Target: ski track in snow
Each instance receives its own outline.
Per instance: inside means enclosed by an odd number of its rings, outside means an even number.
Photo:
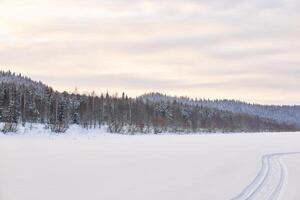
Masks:
[[[231,200],[276,200],[279,196],[287,175],[287,170],[285,164],[282,162],[281,157],[287,155],[295,154],[299,154],[300,152],[286,152],[288,153],[283,153],[267,154],[262,157],[262,166],[259,172],[255,178],[239,195]]]

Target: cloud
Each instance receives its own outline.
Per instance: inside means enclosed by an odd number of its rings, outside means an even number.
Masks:
[[[300,95],[297,95],[300,59],[300,4],[298,0],[230,0],[226,1],[216,0],[111,0],[62,0],[58,2],[29,0],[22,1],[10,0],[1,0],[0,5],[0,65],[2,69],[11,69],[48,82],[60,89],[72,89],[75,85],[99,91],[108,89],[114,91],[127,90],[133,96],[151,90],[190,95],[205,95],[213,97],[244,98],[243,90],[252,90],[247,99],[268,102],[282,101],[292,103],[300,101]],[[279,94],[284,91],[289,94],[290,100],[282,99]],[[268,98],[262,95],[268,93]]]

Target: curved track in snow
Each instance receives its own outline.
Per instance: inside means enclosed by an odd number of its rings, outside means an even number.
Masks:
[[[267,154],[262,157],[262,166],[259,172],[255,178],[239,195],[231,200],[274,200],[278,199],[280,193],[286,178],[287,171],[284,164],[280,159],[282,156],[294,154],[299,154],[300,152],[290,152],[286,153]]]

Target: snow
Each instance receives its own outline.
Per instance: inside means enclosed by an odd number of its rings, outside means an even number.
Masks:
[[[235,200],[252,199],[278,199],[284,185],[285,181],[287,177],[287,169],[281,158],[284,156],[299,154],[299,152],[288,152],[286,153],[279,153],[264,155],[262,158],[262,165],[261,169],[253,181],[235,198]]]
[[[299,199],[300,195],[299,187],[296,187],[296,185],[299,185],[300,175],[299,171],[300,155],[290,155],[284,157],[283,160],[286,166],[288,175],[287,180],[288,178],[287,182],[288,184],[285,191],[284,191],[282,199],[287,199],[285,200],[294,199]],[[293,185],[293,187],[290,186]]]
[[[161,200],[170,199],[174,200],[215,199],[232,199],[238,196],[254,179],[262,168],[262,156],[277,153],[300,152],[300,133],[220,134],[178,135],[121,135],[104,133],[103,130],[92,130],[86,131],[74,126],[70,128],[66,134],[60,135],[42,132],[40,126],[17,135],[0,135],[0,200],[63,200],[67,199],[78,200],[86,199],[93,200],[105,199],[114,200],[122,200],[126,199],[135,200]],[[286,170],[283,187],[279,194],[279,198],[292,200],[300,198],[298,189],[300,154],[288,154],[278,157]],[[275,176],[279,175],[275,169]],[[270,166],[275,167],[271,162]]]

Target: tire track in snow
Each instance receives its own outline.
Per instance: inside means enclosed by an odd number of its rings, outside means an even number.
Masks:
[[[278,199],[280,193],[286,178],[287,171],[284,164],[280,159],[282,156],[294,154],[299,154],[300,152],[289,152],[287,153],[283,153],[267,154],[262,157],[262,166],[259,172],[255,178],[239,195],[232,199],[233,200],[273,200]]]

